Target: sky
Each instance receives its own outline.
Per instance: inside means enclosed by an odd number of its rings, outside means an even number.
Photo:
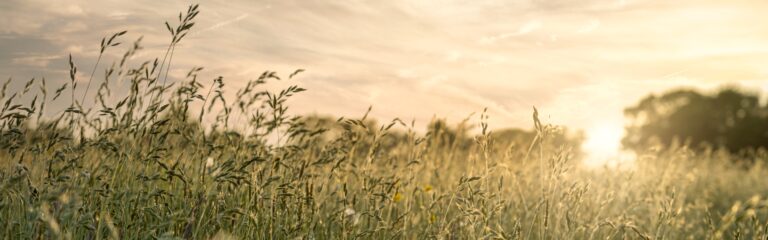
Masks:
[[[294,113],[312,113],[359,117],[372,105],[371,116],[387,121],[396,117],[426,123],[433,117],[446,118],[450,122],[457,122],[487,107],[492,128],[532,127],[532,107],[536,105],[546,122],[616,137],[613,129],[622,129],[623,109],[651,93],[660,93],[672,88],[687,87],[709,90],[726,85],[736,85],[755,90],[768,91],[768,23],[764,16],[768,9],[768,1],[737,0],[733,1],[685,0],[667,1],[615,0],[442,0],[343,0],[329,1],[307,0],[230,0],[199,2],[201,12],[191,33],[176,49],[170,80],[181,79],[191,67],[202,66],[201,80],[222,76],[231,94],[268,69],[286,76],[299,68],[307,70],[295,81],[308,90],[291,101]],[[132,61],[139,62],[161,56],[170,38],[163,22],[175,23],[177,15],[191,3],[186,1],[67,1],[3,0],[0,6],[0,78],[12,77],[11,90],[20,88],[28,79],[45,77],[51,86],[68,81],[67,55],[71,53],[80,70],[79,81],[86,81],[98,55],[100,41],[103,36],[127,29],[123,42],[130,43],[142,35],[144,50]],[[108,51],[105,66],[118,59],[129,43]],[[103,69],[94,78],[103,76]]]

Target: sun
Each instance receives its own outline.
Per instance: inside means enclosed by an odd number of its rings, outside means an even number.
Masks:
[[[624,134],[624,129],[620,123],[608,122],[603,122],[605,123],[596,124],[586,130],[586,140],[582,146],[582,148],[587,155],[584,162],[585,165],[591,167],[596,167],[619,163],[625,158],[621,154],[621,139]]]

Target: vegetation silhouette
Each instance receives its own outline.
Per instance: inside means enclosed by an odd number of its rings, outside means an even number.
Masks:
[[[637,105],[625,108],[625,115],[630,120],[626,129],[627,134],[622,141],[625,148],[637,151],[641,151],[654,147],[668,147],[674,145],[684,145],[699,151],[707,149],[724,149],[732,153],[744,153],[768,147],[768,106],[761,104],[757,93],[744,90],[734,87],[725,87],[711,94],[702,93],[698,91],[689,89],[680,89],[667,92],[660,96],[650,95],[641,100]]]

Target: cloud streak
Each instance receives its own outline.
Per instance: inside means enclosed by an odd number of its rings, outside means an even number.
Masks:
[[[373,115],[382,118],[404,117],[426,122],[435,115],[461,120],[468,114],[489,107],[492,127],[524,127],[530,125],[530,105],[535,105],[554,122],[589,128],[598,119],[621,120],[622,108],[649,93],[680,86],[709,88],[734,83],[760,88],[768,85],[768,69],[764,65],[768,52],[768,29],[761,25],[768,3],[755,0],[728,2],[711,0],[651,1],[590,0],[586,1],[500,1],[496,0],[466,1],[399,0],[387,1],[350,0],[334,1],[305,0],[205,1],[196,28],[177,50],[173,72],[179,75],[194,66],[205,66],[202,78],[225,76],[233,90],[266,69],[289,73],[298,67],[309,70],[301,77],[310,90],[296,99],[296,111],[352,115],[374,104]],[[94,62],[99,37],[118,30],[129,29],[125,42],[144,34],[146,50],[141,56],[155,56],[162,52],[168,38],[162,21],[170,21],[187,3],[150,1],[94,3],[76,0],[56,2],[10,0],[0,4],[0,37],[3,46],[15,46],[0,50],[0,74],[25,78],[42,75],[61,81],[66,80],[64,56],[71,51],[85,68]],[[110,59],[118,57],[119,53],[110,53]]]

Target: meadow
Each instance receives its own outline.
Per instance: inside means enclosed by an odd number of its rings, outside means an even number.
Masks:
[[[33,79],[17,91],[8,90],[9,78],[0,94],[0,235],[5,239],[458,239],[768,239],[768,184],[764,150],[740,157],[721,150],[693,151],[682,145],[639,152],[630,168],[584,168],[578,147],[560,141],[562,128],[541,122],[535,109],[530,120],[535,136],[523,142],[497,138],[484,113],[455,125],[418,129],[414,123],[397,119],[380,123],[367,117],[368,113],[330,120],[290,114],[290,98],[306,90],[301,87],[301,70],[283,75],[267,70],[234,94],[224,92],[226,79],[197,79],[202,68],[191,69],[185,80],[167,81],[173,55],[178,43],[192,30],[198,11],[196,4],[180,15],[178,24],[166,24],[172,38],[165,56],[136,63],[131,58],[142,49],[140,41],[120,45],[125,31],[103,38],[101,53],[125,46],[125,54],[106,69],[104,77],[87,79],[85,87],[77,77],[78,66],[70,60],[70,79],[66,84],[49,87],[44,79]],[[288,84],[281,89],[265,87],[274,80]],[[45,110],[55,105],[69,106],[59,110]],[[90,90],[96,101],[85,99]],[[90,76],[101,68],[97,62]]]

